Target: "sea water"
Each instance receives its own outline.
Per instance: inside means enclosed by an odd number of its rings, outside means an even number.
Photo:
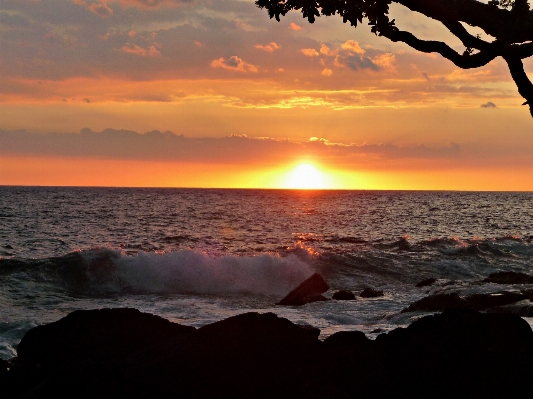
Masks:
[[[361,330],[370,337],[410,323],[425,313],[400,313],[410,303],[429,294],[440,292],[474,293],[533,288],[528,286],[506,286],[477,283],[495,271],[513,271],[533,274],[533,193],[487,192],[232,190],[222,189],[12,187],[0,187],[0,359],[16,356],[16,346],[26,331],[35,326],[57,320],[74,310],[110,307],[133,307],[180,323],[198,327],[237,314],[250,311],[273,312],[294,322],[319,327],[324,337],[340,330]],[[382,290],[385,296],[369,299],[317,302],[298,307],[276,306],[279,300],[314,272],[322,274],[331,288],[326,297],[340,288],[358,293],[368,287]],[[438,278],[431,287],[416,288],[414,284],[428,277]]]

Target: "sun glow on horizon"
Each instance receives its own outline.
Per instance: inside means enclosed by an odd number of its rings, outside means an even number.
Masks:
[[[304,163],[299,165],[288,175],[284,187],[290,189],[326,189],[331,188],[327,176],[313,165],[309,163]]]

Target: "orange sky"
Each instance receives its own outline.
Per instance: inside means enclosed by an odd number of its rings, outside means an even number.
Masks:
[[[387,189],[533,190],[533,122],[500,58],[483,68],[464,71],[437,55],[420,53],[371,34],[366,25],[354,29],[335,17],[321,18],[311,26],[297,13],[288,14],[279,24],[251,1],[165,0],[4,0],[0,9],[0,184],[213,187],[286,187],[291,175],[300,163],[314,164],[327,188]],[[448,40],[460,50],[460,45],[438,24],[393,6],[397,23],[428,39]],[[530,73],[533,63],[528,62],[525,67]]]

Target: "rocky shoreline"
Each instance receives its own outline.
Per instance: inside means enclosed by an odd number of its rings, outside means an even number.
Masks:
[[[468,308],[448,309],[439,314],[422,317],[406,328],[399,328],[370,340],[363,333],[355,331],[337,332],[323,341],[319,340],[320,331],[315,328],[297,325],[272,313],[246,313],[195,329],[129,308],[74,311],[59,321],[31,329],[20,342],[17,358],[0,363],[0,384],[2,397],[11,398],[103,398],[392,398],[495,398],[527,396],[533,376],[533,333],[527,322],[514,314],[482,313]]]

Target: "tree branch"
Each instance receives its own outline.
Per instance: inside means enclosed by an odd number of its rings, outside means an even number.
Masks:
[[[507,57],[503,56],[508,65],[512,77],[518,88],[520,94],[526,101],[523,105],[529,104],[530,113],[533,117],[533,85],[524,70],[522,60],[518,58],[512,57]]]
[[[435,52],[438,53],[452,62],[457,66],[463,69],[469,69],[484,66],[498,56],[498,54],[494,52],[486,50],[472,55],[468,54],[461,55],[445,43],[438,41],[428,41],[419,39],[410,32],[402,31],[392,27],[384,31],[380,31],[380,34],[385,37],[394,42],[403,42],[415,49],[422,52],[429,53]]]
[[[527,58],[533,56],[533,42],[528,43],[511,45],[510,50],[513,56],[522,59]]]
[[[484,66],[498,56],[502,56],[507,63],[513,79],[517,86],[519,92],[530,106],[530,112],[533,117],[533,85],[524,70],[522,59],[533,56],[533,15],[528,0],[509,0],[491,1],[487,4],[477,0],[255,0],[258,7],[267,9],[271,18],[275,17],[279,21],[280,15],[284,15],[291,10],[299,10],[311,23],[320,15],[331,15],[338,14],[343,17],[343,22],[348,22],[355,27],[367,18],[371,27],[371,31],[394,42],[402,42],[419,51],[427,53],[437,53],[454,63],[458,68],[469,69]],[[459,38],[467,49],[462,55],[443,42],[422,40],[410,32],[399,30],[395,25],[395,21],[389,19],[389,5],[393,2],[440,22],[454,35]],[[497,38],[492,42],[488,42],[470,34],[462,23],[481,28],[487,34]],[[472,54],[474,48],[480,51]]]
[[[446,24],[446,21],[461,21],[466,23],[471,26],[475,26],[484,30],[487,34],[510,43],[521,43],[527,41],[533,40],[533,15],[529,10],[525,11],[508,10],[489,5],[476,0],[391,0],[406,7],[413,11],[421,13],[428,17],[439,21]]]
[[[459,21],[441,21],[452,34],[459,38],[465,47],[475,48],[481,50],[487,50],[491,47],[491,43],[485,41],[481,39],[470,34]]]

